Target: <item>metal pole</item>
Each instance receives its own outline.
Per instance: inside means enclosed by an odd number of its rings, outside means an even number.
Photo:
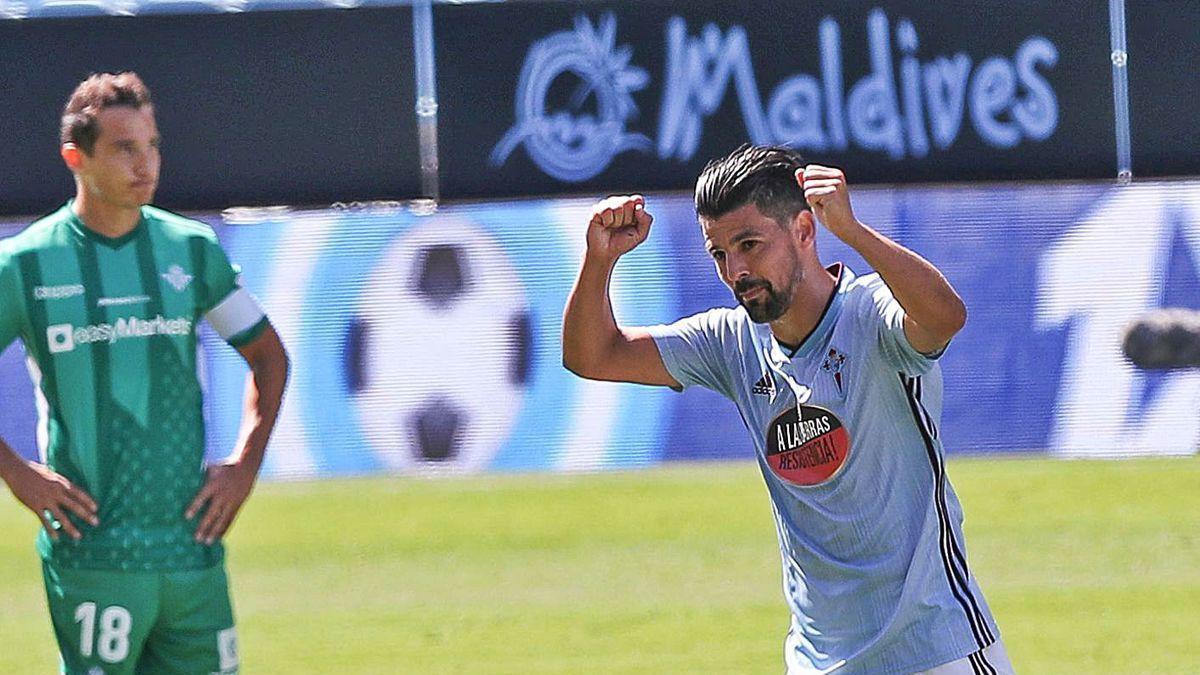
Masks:
[[[1131,182],[1133,176],[1132,169],[1129,102],[1128,87],[1128,55],[1126,49],[1126,25],[1124,0],[1110,0],[1109,6],[1111,41],[1111,53],[1116,142],[1117,176],[1118,183],[1125,184]]]
[[[437,117],[436,68],[434,52],[434,30],[432,12],[432,0],[413,0],[413,24],[416,90],[415,109],[417,120],[422,192],[423,199],[414,202],[414,210],[423,213],[431,213],[436,210],[439,197],[439,165],[437,141]]]

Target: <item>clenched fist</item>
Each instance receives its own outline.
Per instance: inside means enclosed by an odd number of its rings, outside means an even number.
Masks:
[[[587,233],[587,248],[589,256],[595,256],[608,261],[614,261],[640,244],[647,238],[653,218],[645,209],[645,199],[642,195],[611,196],[594,205]]]
[[[839,235],[847,229],[858,223],[851,207],[846,179],[844,174],[840,169],[812,164],[796,171],[796,179],[803,190],[805,198],[818,220],[832,232]]]

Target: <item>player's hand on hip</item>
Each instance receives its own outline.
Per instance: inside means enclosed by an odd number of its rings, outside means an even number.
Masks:
[[[615,260],[639,245],[647,238],[653,218],[645,209],[645,199],[640,195],[626,195],[609,197],[597,203],[593,208],[587,232],[588,255],[595,256],[608,260]]]
[[[203,510],[204,514],[197,526],[194,537],[197,542],[210,545],[221,539],[232,524],[242,506],[252,490],[259,469],[246,462],[233,461],[209,466],[205,483],[185,512],[185,516],[191,521]]]
[[[59,540],[61,531],[75,540],[79,540],[83,535],[68,516],[73,515],[93,526],[98,525],[97,505],[90,495],[66,478],[44,465],[36,462],[22,462],[21,466],[9,480],[9,485],[15,497],[36,515],[50,537],[55,541]]]
[[[840,169],[812,164],[796,170],[796,179],[803,191],[806,200],[821,223],[832,232],[837,235],[858,224],[850,203],[849,192],[845,176]]]

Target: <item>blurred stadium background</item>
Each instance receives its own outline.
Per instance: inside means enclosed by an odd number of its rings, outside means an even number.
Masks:
[[[230,564],[247,673],[362,673],[779,672],[786,621],[773,528],[746,434],[732,407],[714,395],[579,381],[560,367],[560,314],[581,257],[587,209],[600,195],[648,191],[655,232],[619,266],[611,295],[624,323],[659,323],[732,300],[704,254],[687,190],[706,160],[745,141],[789,143],[848,172],[859,217],[933,260],[966,299],[971,319],[943,360],[950,475],[966,507],[970,559],[997,616],[1020,673],[1200,673],[1200,466],[1200,370],[1139,371],[1121,353],[1122,328],[1149,309],[1200,306],[1200,141],[1189,95],[1200,87],[1200,4],[1190,0],[1144,2],[977,0],[948,4],[893,0],[816,3],[685,0],[435,3],[426,26],[422,7],[390,0],[0,0],[0,88],[6,121],[0,128],[0,238],[59,206],[73,187],[56,154],[58,111],[74,84],[93,71],[137,70],[153,90],[165,146],[159,204],[211,223],[274,320],[294,359],[293,380],[259,487],[232,534]],[[0,510],[0,672],[49,673],[56,661],[33,542],[33,522],[11,498]],[[215,335],[201,335],[211,457],[224,456],[236,436],[244,365]],[[33,457],[35,410],[19,344],[0,355],[0,438]],[[821,256],[865,269],[855,253],[822,232]]]

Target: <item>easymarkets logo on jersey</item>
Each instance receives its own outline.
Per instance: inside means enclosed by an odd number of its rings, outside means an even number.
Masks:
[[[47,327],[47,340],[50,353],[55,354],[73,351],[77,346],[98,343],[114,344],[121,340],[131,338],[148,338],[156,335],[173,336],[185,336],[192,332],[193,322],[186,318],[167,319],[160,315],[148,320],[135,317],[118,319],[113,325],[108,323],[77,327],[70,324],[60,324]]]

